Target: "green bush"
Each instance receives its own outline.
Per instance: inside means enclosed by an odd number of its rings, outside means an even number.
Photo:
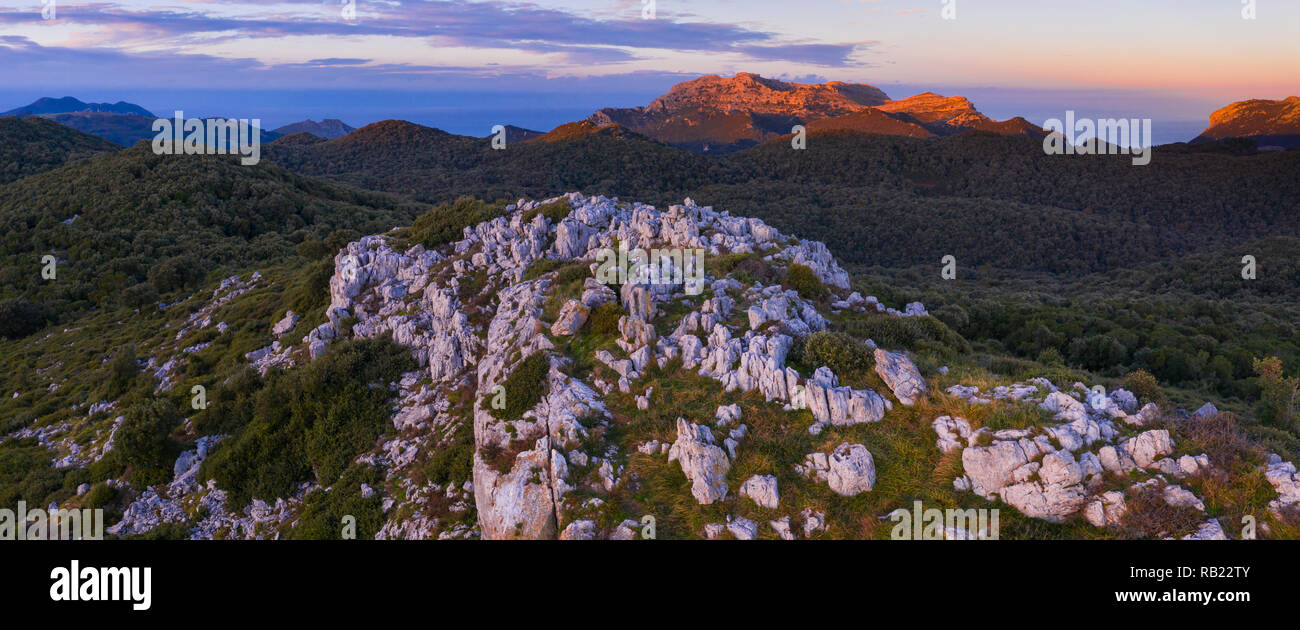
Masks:
[[[0,337],[11,339],[24,337],[35,332],[43,327],[48,320],[48,316],[45,310],[41,305],[21,299],[0,300]]]
[[[783,284],[784,288],[796,290],[801,297],[810,300],[820,299],[828,295],[829,291],[811,268],[798,264],[790,264],[786,272]]]
[[[618,334],[618,322],[627,312],[616,302],[607,302],[598,305],[592,309],[585,325],[590,332],[597,335],[613,335]]]
[[[116,489],[105,483],[99,483],[92,487],[86,494],[83,500],[83,506],[90,509],[99,509],[104,507],[116,497],[117,493]]]
[[[811,369],[824,366],[829,368],[838,376],[843,377],[852,374],[865,374],[874,367],[874,355],[861,340],[840,332],[819,331],[809,335],[803,348],[801,363]]]
[[[121,463],[139,470],[158,469],[168,469],[169,441],[169,436],[181,421],[181,417],[169,400],[155,399],[136,404],[127,410],[125,417],[114,436],[114,450]]]
[[[12,299],[8,300],[0,300],[0,336],[6,339],[17,339],[34,333],[42,328],[49,319],[43,306],[26,300]]]
[[[884,315],[867,315],[866,317],[850,319],[843,322],[843,327],[846,332],[856,337],[873,340],[879,347],[891,349],[902,348],[910,350],[920,350],[918,342],[924,340],[935,342],[947,349],[947,353],[970,353],[970,344],[960,335],[939,320],[929,316],[918,316],[904,317]]]
[[[464,228],[501,216],[504,211],[504,204],[491,204],[469,197],[461,197],[452,204],[442,204],[417,218],[403,236],[415,243],[420,243],[428,249],[434,249],[462,238]]]
[[[132,385],[140,371],[136,355],[136,346],[128,345],[119,350],[109,361],[105,366],[104,370],[107,389],[107,399],[115,399],[121,396]]]
[[[130,287],[124,290],[122,294],[122,304],[131,308],[139,308],[152,305],[158,302],[159,298],[158,290],[149,282],[143,282]]]
[[[268,500],[291,495],[299,483],[312,480],[326,488],[337,481],[352,459],[369,449],[389,425],[391,393],[389,384],[416,366],[408,350],[385,339],[362,339],[334,343],[326,355],[299,369],[273,373],[256,393],[240,392],[228,400],[218,393],[219,415],[205,413],[203,425],[243,425],[236,435],[222,442],[203,464],[202,477],[214,479],[226,492],[232,507],[241,507],[254,497]],[[254,387],[249,381],[240,387]]]
[[[505,380],[502,384],[505,396],[505,404],[503,409],[497,409],[492,404],[493,394],[489,392],[482,405],[496,418],[506,420],[513,420],[521,418],[523,414],[537,405],[547,391],[547,375],[549,371],[549,356],[544,352],[535,352],[523,360]]]
[[[538,215],[546,216],[553,224],[558,223],[568,216],[572,212],[572,208],[567,199],[561,199],[557,201],[540,205],[524,213],[520,219],[525,223],[529,223]]]
[[[1167,399],[1155,376],[1145,370],[1140,369],[1129,373],[1122,379],[1120,386],[1134,394],[1141,403],[1151,402],[1163,407],[1167,404]]]
[[[1295,377],[1289,378],[1284,376],[1281,361],[1275,357],[1268,357],[1263,359],[1256,359],[1253,364],[1260,388],[1260,399],[1257,409],[1257,417],[1266,424],[1283,429],[1293,429],[1300,425],[1300,378]]]
[[[472,420],[466,419],[462,421],[449,442],[443,444],[431,454],[423,469],[428,481],[442,485],[459,484],[471,479],[474,449],[475,445]]]

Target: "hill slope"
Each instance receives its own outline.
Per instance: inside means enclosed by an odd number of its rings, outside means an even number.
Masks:
[[[24,177],[49,170],[92,155],[120,150],[119,146],[95,136],[83,133],[40,117],[21,118],[6,116],[0,118],[0,185]]]

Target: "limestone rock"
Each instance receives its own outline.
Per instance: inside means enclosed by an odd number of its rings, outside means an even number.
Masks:
[[[843,496],[852,496],[869,491],[874,487],[876,472],[874,462],[870,453],[864,445],[844,443],[840,445],[828,456],[822,453],[809,454],[802,465],[796,465],[796,472],[807,477],[812,477],[827,483],[833,491]]]
[[[692,424],[678,417],[677,424],[677,438],[669,450],[669,461],[678,461],[685,475],[692,483],[691,493],[699,503],[707,505],[726,497],[728,491],[726,476],[730,468],[730,460],[722,448],[716,445],[713,435],[707,426]]]
[[[577,300],[570,300],[565,303],[550,330],[553,335],[560,336],[570,336],[577,333],[586,322],[589,314],[587,307]]]
[[[754,475],[741,485],[740,492],[741,496],[747,497],[759,505],[771,509],[776,509],[779,504],[779,496],[776,477],[769,475]]]
[[[913,363],[901,353],[891,353],[879,348],[874,351],[876,365],[875,370],[901,403],[906,406],[911,406],[925,394],[927,390],[926,383]]]

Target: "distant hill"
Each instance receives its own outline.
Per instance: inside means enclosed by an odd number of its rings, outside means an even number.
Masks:
[[[21,116],[81,112],[128,114],[153,118],[154,114],[140,106],[122,101],[113,104],[105,103],[87,103],[70,96],[59,98],[43,97],[28,105],[0,113],[0,116]]]
[[[805,125],[811,130],[843,130],[915,137],[945,136],[972,130],[1009,135],[1043,136],[1042,130],[1020,118],[997,123],[977,111],[967,98],[926,93],[900,100],[892,100],[883,91],[870,85],[833,82],[822,84],[787,83],[746,72],[729,78],[712,75],[681,83],[645,107],[626,109],[602,108],[585,121],[598,126],[617,124],[655,140],[700,153],[722,154],[738,151],[790,133],[795,125]]]
[[[317,136],[306,131],[302,131],[282,136],[271,143],[280,146],[299,146],[316,144],[327,141],[325,138]]]
[[[1285,148],[1300,147],[1300,95],[1281,100],[1268,100],[1256,99],[1237,102],[1215,111],[1210,118],[1210,126],[1195,139],[1193,143],[1232,138],[1253,138],[1259,147],[1275,146]]]
[[[40,116],[58,123],[113,142],[122,146],[131,146],[143,139],[151,139],[156,135],[152,128],[155,117],[132,114],[96,112],[75,112],[71,113],[44,114]]]
[[[277,135],[286,136],[301,132],[307,132],[320,138],[333,139],[346,135],[356,129],[337,119],[325,119],[319,122],[309,120],[289,124],[273,130]]]
[[[40,117],[21,118],[10,116],[0,117],[0,185],[25,177],[53,169],[83,158],[107,152],[118,151],[120,147],[103,139],[70,128]]]

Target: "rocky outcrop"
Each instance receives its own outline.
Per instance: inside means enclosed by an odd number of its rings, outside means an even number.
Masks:
[[[680,417],[677,421],[677,438],[669,450],[669,461],[679,462],[683,472],[692,483],[691,490],[693,496],[701,504],[710,504],[725,498],[728,492],[726,476],[730,468],[730,459],[725,451],[717,445],[709,427],[690,423]]]
[[[796,472],[803,476],[826,482],[833,491],[843,496],[851,496],[870,491],[874,486],[876,478],[876,468],[871,454],[864,445],[844,443],[838,446],[829,456],[823,453],[814,453],[806,456],[804,463],[795,467]]]
[[[769,475],[756,475],[751,477],[742,484],[740,490],[740,495],[750,499],[760,506],[775,510],[779,504],[779,496],[776,477]]]
[[[911,406],[925,395],[927,388],[925,381],[913,363],[901,353],[892,353],[879,348],[874,351],[875,361],[875,370],[901,403],[906,406]]]

